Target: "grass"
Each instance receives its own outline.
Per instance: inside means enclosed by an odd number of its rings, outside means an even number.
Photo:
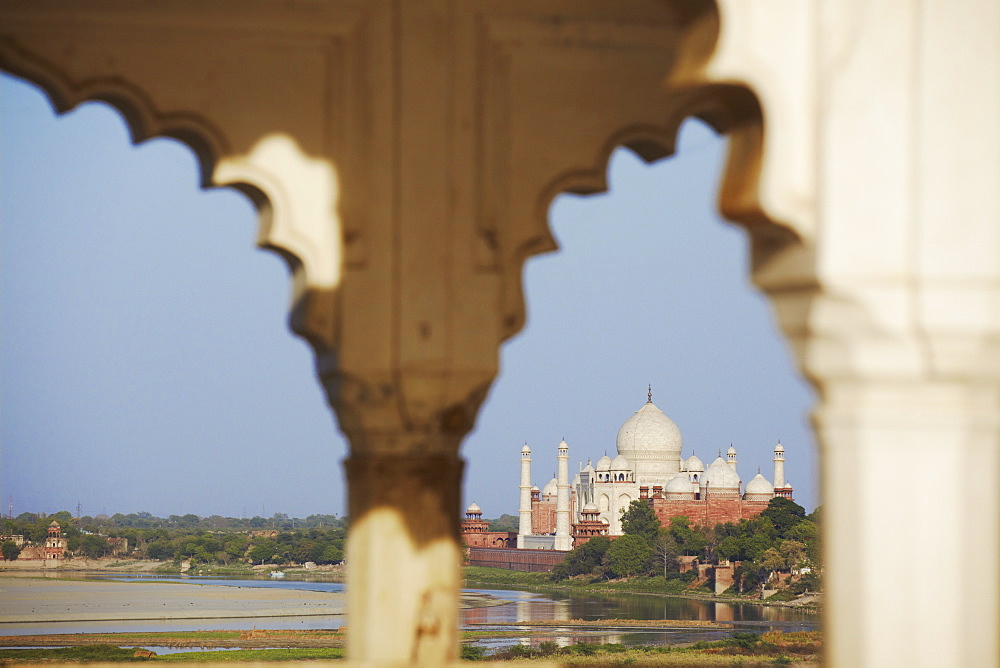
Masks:
[[[732,638],[716,641],[695,643],[689,647],[677,647],[643,646],[627,647],[621,644],[598,644],[582,642],[563,648],[550,641],[543,642],[536,648],[523,645],[516,645],[488,654],[481,652],[463,652],[463,658],[470,660],[504,661],[509,660],[555,660],[561,665],[616,665],[743,666],[747,668],[778,665],[818,665],[820,638],[818,633],[791,633],[769,632],[762,636],[751,633],[736,633]]]
[[[89,646],[66,647],[50,649],[0,649],[0,661],[32,662],[37,661],[94,662],[122,662],[135,660],[133,657],[134,649],[123,648],[110,645],[87,645]]]
[[[45,649],[0,649],[0,662],[71,662],[75,663],[153,661],[183,663],[252,662],[274,662],[308,660],[327,660],[342,659],[345,651],[340,648],[260,649],[180,652],[156,656],[150,659],[133,656],[135,651],[141,648],[125,648],[108,645],[91,645],[86,646]]]
[[[314,660],[332,660],[344,658],[344,650],[340,648],[300,648],[296,649],[260,649],[184,652],[180,652],[156,657],[156,661],[189,663],[198,662],[268,662]]]

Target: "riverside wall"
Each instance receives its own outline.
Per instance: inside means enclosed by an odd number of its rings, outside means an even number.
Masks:
[[[501,548],[470,547],[468,557],[469,565],[527,572],[551,572],[556,564],[561,563],[566,553],[561,551],[547,550],[525,550]]]

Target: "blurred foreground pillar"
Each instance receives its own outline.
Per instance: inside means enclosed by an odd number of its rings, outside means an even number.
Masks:
[[[1000,272],[1000,52],[1000,5],[994,2],[753,2],[720,0],[720,35],[714,54],[687,76],[697,81],[743,81],[758,95],[766,122],[756,197],[769,218],[793,222],[801,252],[754,266],[754,279],[769,295],[804,372],[819,390],[815,421],[820,442],[825,560],[824,651],[828,666],[1000,666]]]

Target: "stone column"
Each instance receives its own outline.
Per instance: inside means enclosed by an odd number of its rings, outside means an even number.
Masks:
[[[774,447],[773,460],[773,485],[775,489],[781,488],[785,488],[784,463],[784,449],[780,442]]]
[[[524,537],[532,533],[531,486],[531,475],[530,471],[531,461],[531,451],[526,442],[521,451],[521,463],[519,493],[519,528],[517,542],[518,549],[524,549]]]
[[[570,488],[568,476],[568,444],[564,441],[559,443],[557,458],[558,462],[557,485],[556,528],[554,546],[555,550],[567,551],[572,549],[572,538],[570,534]]]
[[[345,473],[351,482],[349,500],[350,531],[347,544],[347,600],[349,615],[348,654],[362,657],[371,664],[444,665],[457,659],[461,552],[458,543],[458,517],[463,461],[452,451],[420,453],[378,452],[353,453],[344,461]],[[424,445],[427,439],[414,439]]]

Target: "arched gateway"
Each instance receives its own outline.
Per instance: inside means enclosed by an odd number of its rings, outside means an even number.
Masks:
[[[438,664],[457,658],[459,448],[496,373],[498,345],[522,326],[521,267],[527,256],[555,247],[544,220],[550,199],[561,190],[591,192],[603,188],[604,163],[612,148],[623,143],[648,160],[668,155],[680,119],[695,114],[730,136],[730,159],[720,198],[722,213],[745,226],[752,239],[753,280],[768,294],[805,374],[817,386],[827,553],[826,654],[829,665],[996,665],[1000,660],[998,373],[1000,254],[1000,8],[993,2],[865,4],[842,0],[599,1],[307,0],[283,4],[253,1],[5,0],[0,6],[0,66],[40,84],[63,111],[86,99],[105,99],[123,111],[137,140],[154,135],[176,136],[196,148],[208,184],[231,185],[251,194],[261,211],[260,244],[283,253],[294,272],[293,326],[316,350],[318,374],[352,448],[345,465],[350,491],[349,655],[357,661]],[[937,493],[931,499],[909,481],[934,477]],[[926,573],[949,572],[945,586],[927,587]],[[972,554],[976,568],[958,568]]]

